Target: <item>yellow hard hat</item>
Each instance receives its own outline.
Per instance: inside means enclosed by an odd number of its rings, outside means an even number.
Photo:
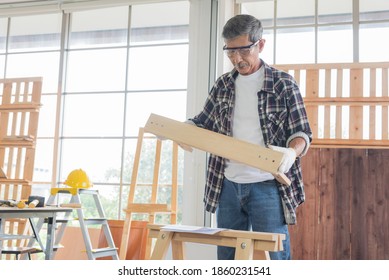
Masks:
[[[71,171],[68,176],[65,182],[63,183],[66,185],[75,188],[89,188],[93,185],[89,179],[88,174],[87,176],[86,172],[81,169],[76,169],[72,171]]]

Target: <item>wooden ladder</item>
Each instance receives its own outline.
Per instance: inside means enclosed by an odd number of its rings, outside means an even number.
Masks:
[[[156,148],[154,166],[153,179],[151,187],[151,195],[149,203],[136,203],[135,191],[136,187],[140,187],[137,182],[139,169],[139,165],[141,158],[141,153],[144,140],[144,129],[140,127],[134,161],[127,206],[125,210],[126,214],[123,229],[121,244],[119,254],[120,259],[125,260],[130,233],[131,222],[133,213],[143,213],[148,214],[148,219],[149,223],[155,223],[155,213],[170,213],[170,223],[175,224],[177,221],[177,215],[178,175],[178,145],[174,142],[172,142],[172,171],[171,194],[170,206],[168,203],[157,203],[159,180],[159,173],[161,162],[162,141],[160,139],[156,139]],[[145,256],[147,260],[151,252],[151,240],[148,239]]]

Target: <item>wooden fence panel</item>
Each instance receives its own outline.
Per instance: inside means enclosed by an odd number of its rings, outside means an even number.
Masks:
[[[306,202],[298,208],[297,214],[298,224],[290,227],[292,253],[293,259],[389,259],[389,171],[389,149],[353,149],[345,148],[339,149],[311,148],[307,155],[302,158],[302,164],[306,195]]]
[[[316,240],[315,231],[317,220],[317,187],[316,189],[317,180],[320,168],[319,163],[319,149],[312,149],[309,153],[311,161],[302,160],[302,168],[309,171],[304,174],[304,180],[306,192],[306,200],[302,207],[297,208],[297,216],[298,218],[297,225],[290,227],[291,241],[292,258],[303,256],[307,259],[316,259],[316,251],[310,249],[315,248]]]
[[[362,259],[368,257],[367,241],[369,232],[367,226],[370,213],[367,211],[369,208],[369,199],[370,201],[369,193],[372,189],[367,186],[368,169],[368,165],[366,153],[366,150],[355,150],[353,152],[352,169],[351,167],[352,177],[351,195],[352,199],[351,208],[351,230],[350,234],[351,238],[351,259]]]
[[[334,206],[336,210],[334,217],[336,221],[334,225],[335,229],[334,229],[336,238],[335,239],[336,244],[334,247],[333,259],[342,259],[340,260],[350,259],[350,223],[351,225],[350,216],[351,190],[352,182],[352,167],[353,149],[335,149],[336,155],[334,160],[335,164],[334,183],[332,187],[336,190],[336,194],[334,198]]]
[[[342,63],[296,64],[274,65],[277,69],[281,69],[295,76],[303,96],[313,135],[312,146],[318,148],[385,148],[389,148],[389,120],[388,113],[389,103],[388,76],[389,62],[375,62],[370,63]]]

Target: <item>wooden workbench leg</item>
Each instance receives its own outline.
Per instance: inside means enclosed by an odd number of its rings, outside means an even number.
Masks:
[[[253,259],[254,247],[254,242],[252,239],[248,238],[237,238],[235,250],[235,260],[251,260]]]
[[[181,241],[172,240],[172,258],[175,260],[184,260],[185,258],[185,252],[184,243]]]
[[[270,260],[270,256],[268,251],[256,250],[254,252],[253,259],[258,260]]]
[[[174,232],[160,231],[152,254],[150,259],[153,260],[158,260],[165,259],[168,250],[171,243],[172,238],[174,234]]]

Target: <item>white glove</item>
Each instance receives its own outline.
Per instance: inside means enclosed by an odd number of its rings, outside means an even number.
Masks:
[[[276,151],[281,152],[283,153],[283,157],[281,161],[281,163],[278,169],[279,172],[284,173],[288,172],[294,163],[296,159],[296,155],[297,157],[295,150],[292,148],[287,148],[269,145],[269,148]]]

